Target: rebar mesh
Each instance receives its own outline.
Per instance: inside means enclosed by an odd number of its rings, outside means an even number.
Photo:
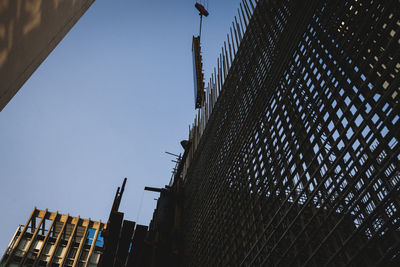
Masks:
[[[400,148],[399,144],[400,54],[400,1],[319,1],[260,0],[257,4],[216,103],[195,152],[187,162],[185,180],[185,202],[183,231],[184,266],[332,266],[387,265],[399,263],[400,243],[399,220]]]

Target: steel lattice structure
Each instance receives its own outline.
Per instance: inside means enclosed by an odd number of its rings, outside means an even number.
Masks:
[[[218,99],[213,107],[203,132],[186,162],[184,175],[185,189],[183,221],[183,266],[346,266],[399,264],[400,252],[400,199],[399,195],[400,173],[399,119],[400,79],[400,1],[321,0],[301,1],[279,0],[259,0],[256,4],[234,59],[223,83]],[[254,1],[243,2],[245,12],[252,10]],[[196,137],[196,125],[191,133],[191,140]]]

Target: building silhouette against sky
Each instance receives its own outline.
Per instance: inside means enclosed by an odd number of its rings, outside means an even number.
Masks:
[[[134,222],[125,220],[119,208],[126,181],[118,188],[106,227],[99,226],[104,242],[98,262],[99,266],[392,266],[400,265],[400,149],[399,140],[400,118],[400,18],[398,1],[318,0],[304,2],[289,0],[243,0],[224,44],[214,72],[208,80],[194,123],[190,126],[188,139],[180,141],[184,153],[176,156],[176,164],[170,182],[164,188],[145,187],[160,194],[150,225],[138,227]],[[31,218],[26,225],[18,230],[5,257],[8,263],[14,260],[24,263],[37,256],[62,264],[88,263],[92,244],[87,244],[90,221],[66,217],[62,215],[58,225],[69,225],[70,231],[55,230],[55,251],[41,255],[39,241],[47,230]],[[32,216],[46,217],[47,211],[35,211]],[[68,232],[68,238],[60,237]]]

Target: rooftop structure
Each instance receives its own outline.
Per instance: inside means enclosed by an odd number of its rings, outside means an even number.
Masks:
[[[7,249],[0,261],[0,267],[29,266],[65,266],[76,267],[80,266],[121,267],[129,266],[136,267],[149,266],[156,258],[154,253],[156,244],[152,238],[149,239],[148,226],[139,225],[132,221],[124,220],[124,213],[118,211],[127,179],[125,177],[122,187],[118,187],[107,223],[67,215],[34,208],[25,225],[19,225],[9,244]]]
[[[0,262],[1,267],[15,266],[96,266],[101,256],[104,243],[102,237],[102,233],[107,225],[99,221],[94,221],[90,219],[85,219],[46,210],[40,210],[35,207],[25,225],[19,225],[5,253]]]

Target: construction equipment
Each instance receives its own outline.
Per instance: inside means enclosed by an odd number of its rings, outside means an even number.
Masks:
[[[198,37],[193,36],[192,45],[193,69],[194,85],[194,94],[195,108],[201,108],[204,104],[205,93],[204,92],[204,78],[201,51],[200,39],[201,35],[202,25],[202,17],[204,16],[208,17],[209,13],[204,6],[197,2],[196,1],[195,8],[199,11],[200,19],[200,28]]]

